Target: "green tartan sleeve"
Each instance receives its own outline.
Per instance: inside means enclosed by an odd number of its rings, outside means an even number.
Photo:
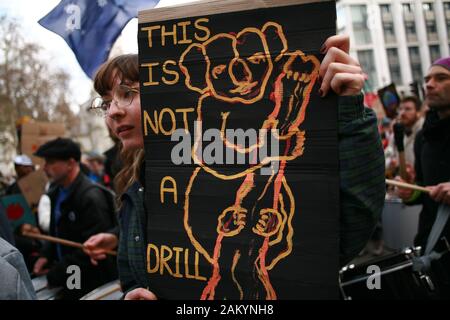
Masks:
[[[347,263],[353,258],[364,248],[374,229],[383,209],[385,196],[384,155],[377,125],[377,121],[374,111],[363,106],[363,94],[357,96],[339,97],[338,108],[339,159],[340,171],[340,262],[342,266]]]
[[[137,284],[134,277],[130,266],[129,255],[129,247],[133,245],[133,241],[129,237],[129,223],[130,217],[128,216],[125,217],[126,213],[121,211],[121,219],[119,219],[120,232],[118,253],[117,262],[119,274],[120,283],[122,291],[126,294],[127,292],[137,287]],[[128,211],[128,215],[130,214]]]

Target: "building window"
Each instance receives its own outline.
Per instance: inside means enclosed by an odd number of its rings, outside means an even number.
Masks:
[[[426,28],[428,35],[432,34],[436,34],[437,36],[437,30],[435,21],[426,21]]]
[[[413,14],[414,12],[414,5],[411,3],[403,3],[402,6],[404,15],[407,14]]]
[[[389,48],[391,49],[387,49],[387,55],[390,72],[392,82],[398,85],[402,83],[400,65],[397,48]]]
[[[417,42],[417,35],[415,23],[414,10],[414,5],[411,3],[404,3],[402,4],[403,12],[403,17],[405,29],[406,37],[408,42]]]
[[[415,21],[405,21],[405,29],[406,37],[408,42],[417,42],[417,35],[415,25]]]
[[[444,14],[446,21],[447,29],[447,34],[449,42],[450,40],[450,2],[445,2],[443,3],[444,9]]]
[[[417,47],[409,47],[408,50],[409,50],[409,54],[413,79],[413,80],[418,81],[422,81],[423,76],[422,73],[421,59],[420,57],[419,48]]]
[[[367,26],[368,17],[367,13],[367,9],[366,5],[351,5],[351,11],[353,27],[355,37],[355,41],[357,45],[370,44],[371,42],[371,37],[369,28]]]
[[[376,69],[374,61],[374,57],[373,50],[359,50],[357,53],[359,62],[361,65],[363,69],[367,74],[369,78],[367,82],[367,86],[370,92],[377,88],[377,80]]]
[[[424,12],[429,11],[429,12],[433,12],[434,11],[433,4],[434,3],[423,3],[422,6]]]
[[[394,43],[396,42],[396,38],[395,34],[394,27],[393,23],[388,23],[384,22],[383,25],[384,38],[386,43]]]
[[[438,37],[434,9],[433,3],[423,3],[422,5],[425,22],[427,37],[429,41],[438,41]]]
[[[426,25],[427,37],[429,41],[438,41],[438,35],[437,30],[436,23],[433,19],[432,21],[426,21]]]
[[[391,44],[396,42],[395,32],[394,28],[393,19],[391,11],[391,5],[387,4],[381,4],[380,7],[381,17],[381,21],[383,28],[384,38],[385,42]]]
[[[440,50],[440,49],[439,45],[431,45],[433,46],[429,46],[430,53],[430,57],[432,63],[433,62],[441,57]]]
[[[447,33],[448,39],[450,42],[450,18],[448,18],[446,25],[447,23]]]
[[[391,8],[390,4],[381,4],[380,6],[380,10],[382,14],[391,14]]]

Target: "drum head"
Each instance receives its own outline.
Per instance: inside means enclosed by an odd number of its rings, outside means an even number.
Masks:
[[[115,280],[115,281],[110,282],[94,290],[79,299],[81,300],[118,300],[122,297],[123,293],[120,286],[119,280]]]

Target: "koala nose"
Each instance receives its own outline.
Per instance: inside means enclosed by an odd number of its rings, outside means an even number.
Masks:
[[[240,83],[247,82],[251,82],[252,80],[252,74],[245,61],[239,58],[235,60],[233,64],[232,71],[234,78],[236,81],[235,85],[239,85]]]

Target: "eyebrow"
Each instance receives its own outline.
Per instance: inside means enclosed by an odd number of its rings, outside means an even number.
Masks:
[[[120,84],[121,85],[125,85],[130,86],[136,81],[132,81],[128,79],[123,79]]]
[[[439,76],[446,76],[450,77],[450,74],[449,73],[441,72],[435,72],[437,73],[432,73],[425,76],[424,78],[427,78]]]

